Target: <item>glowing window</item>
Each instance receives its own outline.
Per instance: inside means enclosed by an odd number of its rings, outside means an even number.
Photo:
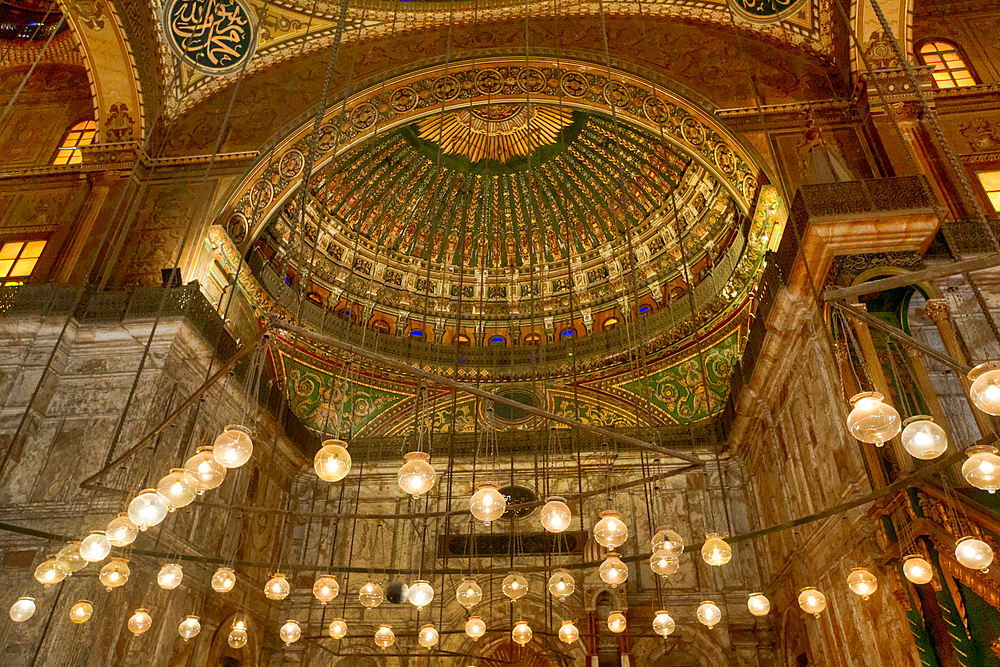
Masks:
[[[420,330],[413,330],[410,332],[410,336],[417,337],[423,337],[423,332]]]
[[[940,89],[973,86],[977,83],[973,75],[955,44],[944,41],[933,41],[923,44],[920,48],[919,55],[924,64],[934,66],[933,75],[936,87]]]
[[[462,347],[470,345],[470,340],[468,336],[464,335],[459,335],[455,337],[455,343],[458,347]]]
[[[53,163],[55,165],[73,165],[82,163],[82,153],[78,148],[89,145],[93,142],[96,132],[96,121],[84,121],[73,126],[66,134],[58,150]]]
[[[651,311],[653,309],[647,304],[645,304],[641,306],[640,305],[639,312],[641,314]]]
[[[504,347],[506,344],[506,340],[501,336],[495,336],[490,338],[489,342],[491,347]]]
[[[35,241],[20,241],[4,243],[0,248],[0,279],[25,278],[30,277],[46,244],[45,239]]]
[[[381,333],[389,334],[390,330],[389,324],[383,320],[378,320],[372,324],[372,328]]]
[[[610,330],[614,329],[617,325],[619,320],[614,317],[610,317],[604,321],[603,326],[603,330]]]
[[[561,338],[566,338],[571,337],[575,335],[575,330],[571,328],[562,331],[560,335]]]
[[[978,172],[977,175],[981,184],[985,191],[995,211],[1000,212],[1000,171],[990,171],[986,172]]]
[[[536,334],[530,334],[524,337],[524,345],[536,345],[534,346],[540,345],[541,339],[540,335]]]

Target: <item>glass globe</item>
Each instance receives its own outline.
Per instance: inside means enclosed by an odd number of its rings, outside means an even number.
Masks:
[[[990,493],[995,493],[1000,487],[1000,458],[995,447],[984,445],[976,445],[966,449],[965,452],[968,457],[962,467],[962,473],[967,482],[976,488],[988,491]]]
[[[12,621],[19,623],[29,620],[34,614],[36,610],[36,605],[33,597],[20,597],[10,606],[9,615]]]
[[[59,551],[57,558],[61,567],[70,575],[85,568],[88,562],[80,555],[81,542],[70,542]]]
[[[432,624],[426,624],[419,629],[418,634],[418,643],[423,647],[429,649],[436,645],[439,639],[439,634]]]
[[[124,547],[134,542],[140,532],[138,527],[129,517],[127,513],[121,513],[118,517],[109,522],[106,531],[106,536],[111,545],[117,547]]]
[[[721,619],[721,611],[715,603],[710,601],[704,601],[698,608],[696,614],[698,621],[710,629],[712,629]]]
[[[111,544],[103,531],[94,531],[81,541],[79,552],[81,558],[88,562],[101,562],[109,556],[111,549]]]
[[[572,517],[571,510],[562,497],[554,496],[549,498],[540,511],[540,519],[543,527],[547,532],[558,533],[565,531],[569,527]]]
[[[395,637],[390,625],[381,625],[374,635],[376,645],[384,649],[392,645],[395,641]]]
[[[193,615],[189,615],[178,625],[178,634],[186,641],[198,635],[201,630],[201,624],[198,616]]]
[[[714,566],[721,566],[729,562],[732,556],[732,551],[730,546],[721,538],[714,534],[707,534],[705,542],[701,549],[701,553],[704,561],[708,564]]]
[[[198,483],[195,477],[184,468],[174,468],[157,483],[157,492],[167,506],[169,512],[190,504],[197,496]]]
[[[248,634],[245,628],[233,628],[230,632],[227,638],[227,642],[230,647],[236,649],[241,649],[247,644],[248,638]]]
[[[406,583],[399,581],[388,583],[384,590],[384,597],[386,601],[392,604],[402,604],[408,601],[409,588]]]
[[[652,622],[652,626],[655,633],[660,636],[665,637],[669,636],[674,631],[676,626],[675,622],[669,614],[664,609],[656,612]]]
[[[668,576],[676,572],[679,568],[679,559],[671,555],[671,550],[664,548],[652,554],[650,558],[650,565],[653,572],[661,576]]]
[[[960,564],[968,568],[979,570],[986,573],[993,559],[994,554],[990,546],[984,542],[972,537],[963,537],[958,540],[956,544],[955,555]]]
[[[853,408],[847,419],[847,424],[853,436],[862,442],[873,444],[880,447],[886,442],[899,433],[901,424],[900,417],[897,411],[889,405],[883,402],[884,397],[876,392],[861,392],[849,399]]]
[[[474,640],[482,637],[486,632],[486,624],[479,616],[471,616],[466,622],[465,627],[465,631],[468,636]]]
[[[436,479],[436,472],[429,462],[430,456],[425,452],[415,451],[404,454],[405,463],[401,467],[398,474],[398,485],[404,492],[416,498],[428,492],[433,486]]]
[[[1000,416],[1000,363],[993,361],[978,365],[969,371],[968,378],[972,383],[970,390],[970,396],[974,405],[985,413],[996,416]]]
[[[575,581],[572,575],[566,569],[556,569],[550,577],[548,581],[548,589],[551,595],[561,601],[565,600],[571,596],[575,590]]]
[[[299,640],[301,636],[301,629],[297,621],[293,620],[288,620],[286,623],[282,625],[279,631],[280,638],[284,642],[286,646],[291,644]]]
[[[71,622],[75,624],[82,624],[88,621],[93,616],[93,604],[88,600],[80,600],[71,607],[69,614]]]
[[[253,443],[250,435],[250,431],[247,427],[239,425],[228,425],[222,434],[217,437],[213,445],[213,455],[218,463],[227,468],[237,468],[243,465],[251,458],[253,451]]]
[[[624,632],[627,626],[627,622],[624,614],[619,611],[613,611],[608,615],[607,623],[609,630],[617,634]]]
[[[456,590],[456,597],[459,603],[467,609],[470,609],[481,601],[483,596],[483,592],[481,588],[475,580],[471,578],[465,578]]]
[[[570,644],[578,640],[579,636],[579,631],[574,622],[570,620],[564,620],[558,632],[558,637],[563,643]]]
[[[754,616],[764,616],[768,614],[770,610],[770,602],[764,594],[760,593],[753,593],[748,598],[747,604],[749,612]]]
[[[314,458],[314,470],[319,478],[328,482],[337,482],[343,480],[350,471],[352,462],[351,457],[347,450],[347,443],[339,439],[327,439],[322,442],[322,446]]]
[[[329,624],[328,631],[330,636],[335,639],[341,639],[347,635],[348,627],[345,619],[341,618],[336,618]]]
[[[520,645],[525,645],[531,641],[533,634],[531,629],[526,621],[521,620],[517,622],[511,632],[511,635],[514,642]]]
[[[99,581],[105,586],[108,591],[124,585],[128,580],[131,573],[127,561],[121,558],[112,558],[110,562],[104,565],[100,571],[98,577]]]
[[[46,588],[53,584],[61,582],[68,576],[68,572],[63,569],[56,555],[49,555],[42,563],[37,566],[34,572],[34,578]]]
[[[222,593],[226,593],[233,590],[237,579],[235,573],[231,568],[225,567],[220,567],[215,572],[211,580],[211,587],[217,592]]]
[[[930,460],[936,458],[946,451],[948,444],[947,436],[943,428],[934,422],[932,417],[925,415],[918,415],[909,418],[903,422],[903,427],[901,438],[904,449],[914,458],[922,460]]]
[[[168,513],[167,505],[154,489],[146,489],[130,502],[128,509],[128,516],[139,529],[143,531],[162,522],[166,517]]]
[[[411,604],[420,609],[430,604],[434,597],[434,590],[430,583],[424,580],[419,580],[409,587],[408,591],[407,598]]]
[[[628,577],[628,568],[621,559],[619,554],[613,552],[608,554],[600,566],[599,571],[600,578],[606,583],[615,588],[626,581]]]
[[[275,573],[268,582],[264,585],[264,593],[267,598],[273,600],[283,600],[290,594],[290,587],[286,575],[279,573]]]
[[[142,608],[138,608],[128,621],[127,626],[130,632],[137,636],[144,633],[150,629],[152,625],[152,619],[147,610]]]
[[[861,596],[864,600],[868,600],[870,596],[878,587],[878,581],[874,574],[865,568],[853,568],[851,573],[847,579],[847,583],[850,590],[857,595]]]
[[[179,586],[183,579],[183,571],[181,566],[177,564],[165,564],[159,571],[157,575],[157,582],[160,588],[167,590],[173,590]]]
[[[910,582],[920,585],[929,583],[933,578],[933,570],[929,562],[920,556],[915,554],[905,556],[902,564],[904,575]]]
[[[383,591],[380,585],[369,580],[365,585],[362,586],[359,592],[359,600],[364,607],[369,608],[374,608],[380,605],[384,600],[384,596]]]
[[[626,540],[628,536],[628,530],[627,526],[621,518],[619,513],[614,510],[605,510],[600,513],[601,518],[595,525],[593,529],[594,538],[598,543],[606,548],[612,549],[622,545]]]
[[[487,526],[502,516],[506,509],[506,499],[500,493],[496,484],[490,483],[482,483],[470,500],[470,510],[473,516],[482,521]]]
[[[520,573],[516,572],[512,572],[502,581],[502,590],[505,596],[515,601],[519,600],[527,594],[528,590],[527,579]]]
[[[675,531],[665,528],[659,528],[651,540],[651,552],[655,554],[660,551],[666,550],[669,556],[677,559],[683,553],[684,547],[683,539]]]
[[[807,613],[813,614],[818,619],[820,614],[826,607],[826,599],[824,594],[813,587],[806,587],[801,590],[798,596],[798,603],[801,609]]]
[[[331,575],[325,575],[320,577],[314,582],[313,591],[314,596],[323,606],[331,601],[339,595],[340,587],[336,579]]]
[[[196,494],[201,495],[206,491],[216,488],[222,484],[226,475],[226,468],[217,461],[214,456],[214,448],[210,446],[198,447],[195,455],[189,458],[184,465],[184,469],[193,476],[196,482]]]

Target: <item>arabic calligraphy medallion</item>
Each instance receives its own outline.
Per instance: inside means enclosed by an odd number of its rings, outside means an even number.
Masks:
[[[171,49],[186,65],[202,73],[215,76],[228,74],[238,70],[254,55],[258,37],[257,21],[254,14],[245,0],[166,0],[163,15],[164,34]]]

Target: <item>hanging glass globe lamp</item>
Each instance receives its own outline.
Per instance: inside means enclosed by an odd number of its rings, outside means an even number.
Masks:
[[[961,538],[956,542],[955,555],[960,564],[970,569],[979,570],[986,573],[993,559],[994,555],[990,546],[984,542],[970,536]]]
[[[14,602],[10,608],[9,613],[10,619],[16,623],[26,622],[33,616],[36,610],[36,606],[34,598],[30,597],[20,597]]]
[[[628,568],[617,553],[612,552],[607,554],[606,558],[599,567],[599,575],[604,582],[615,588],[625,582],[628,577]]]
[[[228,567],[219,567],[213,575],[211,582],[211,586],[215,592],[224,593],[230,592],[234,588],[236,581],[236,576],[234,571]]]
[[[814,587],[806,587],[801,590],[798,596],[798,603],[801,609],[805,612],[814,615],[817,619],[826,607],[826,600],[825,595]]]
[[[434,589],[428,581],[424,580],[418,580],[408,588],[407,598],[410,603],[417,608],[421,609],[431,603],[434,597]]]
[[[706,540],[701,549],[701,553],[704,561],[708,564],[714,566],[721,566],[727,564],[732,559],[732,550],[728,543],[715,534],[711,534],[706,535]]]
[[[138,608],[128,621],[127,626],[130,632],[137,636],[143,634],[151,628],[152,624],[152,619],[147,610],[143,608]]]
[[[418,642],[422,647],[430,649],[438,643],[439,638],[439,634],[432,624],[426,624],[421,627],[418,632]]]
[[[1000,458],[995,447],[987,445],[977,445],[966,448],[965,453],[968,457],[962,467],[962,475],[971,486],[994,494],[1000,487]]]
[[[63,581],[68,575],[67,571],[63,569],[56,555],[49,555],[42,563],[37,566],[34,572],[34,578],[46,588],[53,584]]]
[[[669,613],[663,610],[659,610],[654,616],[652,623],[652,627],[655,633],[662,637],[667,637],[675,630],[676,626],[675,622],[669,614]]]
[[[201,630],[201,626],[199,617],[194,615],[187,615],[183,621],[182,620],[178,627],[178,633],[186,642],[199,634]]]
[[[467,609],[471,609],[483,599],[483,593],[482,589],[474,579],[466,577],[456,590],[456,597],[458,602]]]
[[[128,507],[128,516],[139,529],[143,531],[162,522],[168,514],[168,507],[155,489],[145,489],[136,496],[130,503]]]
[[[189,505],[197,496],[198,483],[195,477],[184,468],[174,468],[157,483],[156,491],[171,512],[181,507]]]
[[[376,645],[383,649],[387,648],[393,644],[395,640],[395,637],[390,625],[381,625],[374,635]]]
[[[925,415],[917,415],[906,419],[903,423],[901,438],[904,449],[913,457],[920,460],[931,460],[939,456],[946,451],[948,444],[948,438],[943,428],[934,422],[932,417]]]
[[[233,469],[241,467],[251,458],[253,451],[253,444],[250,429],[241,425],[228,425],[224,431],[216,439],[213,444],[213,455],[218,463],[226,468]]]
[[[81,558],[88,562],[99,562],[104,560],[110,555],[111,545],[104,531],[94,531],[81,541],[79,552]]]
[[[650,558],[650,566],[653,572],[661,576],[668,576],[676,572],[679,568],[679,559],[671,555],[670,550],[665,548],[653,553]]]
[[[849,401],[853,407],[846,422],[853,436],[862,442],[873,444],[880,447],[900,432],[901,422],[898,412],[891,406],[883,402],[884,397],[877,392],[862,392],[853,396]]]
[[[129,579],[131,572],[127,561],[121,558],[112,558],[111,561],[103,566],[99,573],[98,578],[108,591],[123,586]]]
[[[314,470],[319,478],[328,482],[337,482],[343,480],[350,472],[352,460],[347,448],[347,443],[339,439],[328,439],[323,441],[322,446],[314,458]]]
[[[506,500],[494,483],[487,482],[479,485],[478,489],[470,499],[470,510],[473,516],[482,521],[487,526],[502,516],[506,509]]]
[[[285,575],[281,573],[275,573],[268,582],[264,585],[264,593],[267,598],[273,600],[283,600],[290,594],[290,586]]]
[[[970,390],[970,397],[974,405],[983,412],[995,416],[1000,416],[1000,362],[990,361],[976,366],[969,371],[968,378],[972,383]]]
[[[547,531],[553,533],[559,533],[565,531],[570,525],[572,518],[572,513],[564,498],[555,496],[549,498],[540,511],[540,518],[543,528]]]
[[[531,641],[533,633],[527,622],[523,620],[521,620],[516,623],[511,632],[511,635],[514,642],[520,645],[525,645]]]
[[[767,615],[770,610],[770,602],[764,594],[759,592],[749,595],[747,603],[748,609],[753,616],[761,617]]]
[[[478,616],[472,616],[466,621],[465,628],[466,635],[475,640],[481,638],[486,632],[486,625],[482,618]]]
[[[868,600],[871,595],[878,589],[878,581],[874,574],[862,567],[852,568],[851,574],[847,577],[847,583],[850,590],[864,600]]]
[[[672,530],[667,528],[659,528],[651,540],[651,552],[655,554],[660,551],[666,551],[672,558],[678,558],[683,553],[684,547],[684,543],[679,534]]]
[[[573,577],[567,570],[559,568],[553,571],[553,573],[549,578],[547,586],[551,595],[561,601],[563,601],[570,597],[575,591],[575,581]]]
[[[75,624],[82,624],[88,621],[93,616],[93,604],[88,600],[80,600],[71,607],[69,614],[71,622]]]
[[[698,608],[696,612],[697,620],[711,630],[721,619],[721,611],[715,603],[710,601],[704,601]]]
[[[502,583],[502,591],[506,597],[514,601],[517,601],[526,595],[528,591],[527,579],[520,572],[513,572],[506,576]]]
[[[359,600],[363,606],[370,609],[379,606],[384,600],[384,594],[380,585],[372,581],[368,581],[365,585],[362,586],[359,592]]]
[[[929,583],[933,578],[933,570],[929,562],[919,555],[915,554],[911,554],[904,557],[902,566],[905,577],[911,582],[915,584],[921,585]]]
[[[619,547],[627,540],[628,534],[628,528],[617,511],[609,509],[601,512],[601,519],[594,525],[593,534],[596,541],[602,546],[606,548],[613,549]]]
[[[170,564],[165,564],[159,571],[157,575],[157,583],[159,587],[165,590],[172,590],[177,588],[183,580],[183,571],[181,565],[172,563]]]
[[[106,536],[111,545],[117,547],[124,547],[134,542],[140,532],[138,527],[131,519],[127,513],[121,513],[118,517],[109,522],[106,531]]]
[[[566,644],[571,644],[577,641],[579,637],[579,631],[575,624],[572,620],[563,620],[557,635],[561,641]]]
[[[331,575],[324,575],[316,579],[313,586],[313,596],[323,605],[325,605],[337,597],[341,588],[335,577]]]
[[[619,611],[613,611],[608,615],[607,624],[610,631],[617,634],[624,632],[627,627],[627,622],[623,613]]]
[[[329,625],[328,632],[331,637],[335,639],[341,639],[347,635],[348,627],[345,619],[341,618],[335,618]]]
[[[436,472],[429,462],[430,458],[428,452],[414,451],[404,454],[405,462],[400,469],[398,475],[398,483],[400,488],[415,499],[428,492],[434,485],[436,478]]]
[[[80,555],[81,542],[74,541],[67,544],[58,553],[57,558],[61,567],[70,575],[83,569],[89,563]]]
[[[281,639],[285,644],[287,646],[299,640],[301,636],[301,628],[297,621],[293,620],[289,620],[280,627],[279,634]]]
[[[210,446],[198,447],[195,455],[189,458],[184,465],[184,469],[193,476],[196,482],[196,494],[201,495],[206,491],[216,488],[222,484],[225,479],[227,469],[214,458],[214,448]]]

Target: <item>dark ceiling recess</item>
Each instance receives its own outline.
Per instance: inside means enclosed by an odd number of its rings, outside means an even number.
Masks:
[[[56,32],[61,32],[69,26],[61,20],[63,15],[57,2],[49,2],[45,0],[0,0],[0,39],[9,40],[38,40],[47,39]]]
[[[468,535],[444,535],[439,538],[439,552],[442,556],[459,557],[502,556],[511,552],[511,540],[515,539],[516,555],[573,554],[582,553],[587,540],[587,532],[576,531],[556,534],[542,532],[513,535],[509,534],[476,535],[471,543]]]

